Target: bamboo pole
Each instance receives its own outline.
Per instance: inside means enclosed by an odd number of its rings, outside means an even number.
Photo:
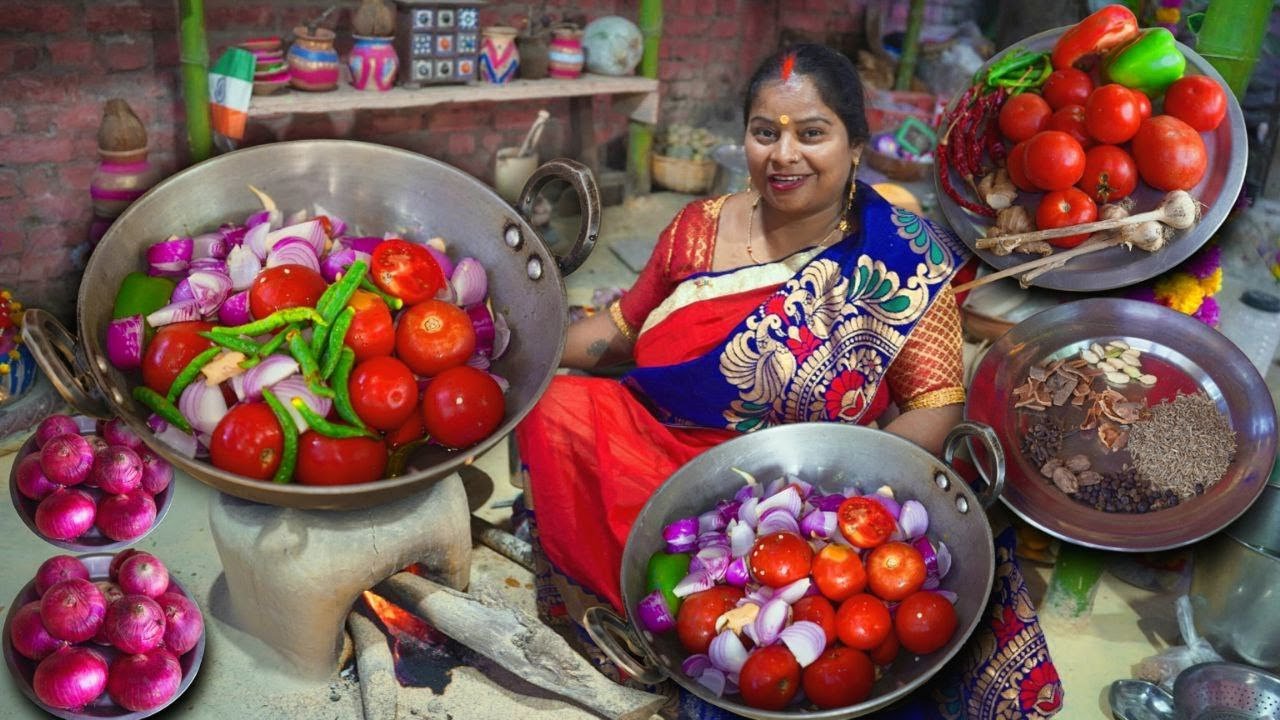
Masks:
[[[182,86],[185,104],[188,141],[192,162],[200,162],[211,156],[212,143],[208,85],[209,59],[206,39],[203,0],[179,0],[180,28],[180,55],[182,78]]]
[[[651,189],[651,172],[650,163],[653,141],[653,125],[631,119],[629,123],[629,137],[627,170],[628,184],[632,193],[648,193]],[[644,49],[639,69],[640,77],[658,78],[658,64],[663,14],[663,0],[641,0],[639,12],[639,27],[643,36]]]
[[[902,54],[898,65],[894,88],[897,92],[910,90],[919,51],[919,37],[923,21],[925,6],[925,0],[911,0],[907,26],[903,45]]]

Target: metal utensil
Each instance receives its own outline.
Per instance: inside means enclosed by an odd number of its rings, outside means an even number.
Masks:
[[[1110,685],[1109,698],[1110,708],[1116,720],[1172,720],[1175,716],[1174,700],[1172,695],[1154,683],[1137,680],[1117,680]]]
[[[1175,680],[1173,696],[1177,720],[1274,720],[1280,716],[1280,677],[1247,665],[1231,663],[1203,663],[1184,670]]]
[[[1244,513],[1264,489],[1276,452],[1276,412],[1265,382],[1241,351],[1224,336],[1195,319],[1154,303],[1097,297],[1064,304],[1042,311],[1018,324],[993,345],[978,365],[968,396],[965,418],[991,425],[1008,453],[1009,473],[1002,500],[1015,514],[1055,537],[1084,546],[1128,552],[1153,551],[1185,546],[1218,532]],[[1159,377],[1149,401],[1172,397],[1175,392],[1203,391],[1219,405],[1236,434],[1236,454],[1222,478],[1204,493],[1168,509],[1140,514],[1106,513],[1078,503],[1044,479],[1023,453],[1021,441],[1032,414],[1014,408],[1013,390],[1026,380],[1030,368],[1046,361],[1074,356],[1094,342],[1106,343],[1119,338],[1142,352],[1143,370]],[[1064,444],[1064,453],[1088,452],[1098,473],[1119,470],[1117,455],[1098,452],[1096,439],[1072,438],[1072,450]]]
[[[1224,532],[1196,546],[1189,597],[1199,633],[1223,656],[1271,670],[1280,670],[1280,608],[1275,599],[1280,593],[1280,555],[1269,554]]]

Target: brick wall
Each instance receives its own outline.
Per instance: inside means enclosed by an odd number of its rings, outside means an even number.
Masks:
[[[124,97],[147,126],[154,162],[166,175],[188,165],[180,84],[177,1],[161,0],[0,0],[0,219],[0,287],[10,288],[28,305],[44,307],[69,320],[73,313],[79,276],[89,249],[87,237],[91,214],[87,187],[97,162],[96,135],[105,99]],[[663,122],[740,122],[741,94],[750,71],[782,40],[812,39],[847,48],[859,32],[861,0],[666,0],[660,70]],[[252,126],[247,142],[320,137],[351,137],[402,147],[444,160],[483,180],[490,181],[493,156],[498,147],[517,144],[540,107],[547,107],[554,116],[541,143],[544,157],[567,152],[568,101],[543,103],[483,104],[391,112],[362,111],[274,118]],[[287,35],[289,28],[329,7],[331,0],[205,0],[210,56],[243,39],[269,34]],[[636,19],[639,0],[548,1],[548,14],[621,15]],[[596,99],[596,139],[620,158],[627,131],[626,116],[611,109],[609,98]],[[482,24],[513,23],[527,11],[524,2],[489,2],[482,14]],[[349,45],[349,9],[336,16],[340,50]]]

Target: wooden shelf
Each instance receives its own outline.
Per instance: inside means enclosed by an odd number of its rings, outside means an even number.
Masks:
[[[634,120],[656,125],[657,119],[659,80],[633,76],[619,77],[585,74],[576,79],[517,80],[501,85],[482,83],[463,85],[440,85],[411,89],[397,86],[387,91],[360,91],[343,82],[336,90],[325,92],[311,92],[291,90],[279,95],[253,96],[248,112],[250,117],[300,113],[323,113],[356,110],[393,110],[459,103],[500,102],[558,98],[578,98],[605,94],[622,96],[623,109]]]

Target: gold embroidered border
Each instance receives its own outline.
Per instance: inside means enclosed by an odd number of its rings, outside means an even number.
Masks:
[[[951,405],[964,403],[966,398],[965,390],[961,387],[951,387],[926,392],[902,402],[900,408],[902,412],[918,409],[943,407]]]
[[[622,335],[629,341],[634,342],[637,337],[637,333],[626,320],[622,313],[620,305],[620,300],[616,300],[609,305],[609,314],[614,324]]]

